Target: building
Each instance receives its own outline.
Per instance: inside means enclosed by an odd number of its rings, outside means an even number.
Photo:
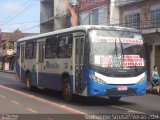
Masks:
[[[111,13],[113,14],[114,12],[115,16],[111,15],[110,20],[110,25],[118,25],[122,26],[135,28],[141,31],[143,35],[144,39],[145,46],[146,50],[147,66],[148,76],[148,80],[149,80],[151,76],[150,74],[152,69],[154,65],[157,65],[160,73],[160,0],[111,0]]]
[[[66,20],[65,18],[67,13],[67,9],[65,4],[64,4],[63,0],[41,0],[40,3],[40,32],[43,33],[50,32],[56,30],[62,29],[66,27]]]
[[[108,25],[109,23],[109,6],[110,0],[80,0],[79,7],[79,19],[80,21],[78,22],[82,25]]]
[[[14,33],[4,32],[0,32],[0,69],[5,70],[10,70],[14,69],[15,58],[16,52],[16,41],[21,38],[30,36],[35,35],[37,34],[31,33],[20,33],[22,32]]]
[[[41,0],[41,11],[40,16],[41,16],[40,20],[41,26],[40,24],[40,29],[41,33],[43,33],[61,29],[66,28],[73,26],[74,26],[73,23],[71,12],[68,8],[69,7],[65,4],[64,0]],[[109,23],[109,1],[111,0],[67,0],[67,1],[77,14],[78,18],[78,25],[108,25]]]

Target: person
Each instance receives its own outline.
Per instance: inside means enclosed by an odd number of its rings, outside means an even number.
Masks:
[[[153,87],[156,87],[157,90],[157,94],[160,94],[159,81],[158,80],[160,79],[158,73],[158,69],[156,65],[155,64],[154,69],[152,73],[152,81],[151,79],[152,90],[153,92]]]

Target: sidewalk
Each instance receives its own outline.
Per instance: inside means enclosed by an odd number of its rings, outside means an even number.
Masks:
[[[147,89],[148,91],[151,87],[151,82],[149,81],[147,81]]]
[[[147,81],[147,88],[146,93],[149,94],[157,94],[157,90],[156,87],[154,87],[152,93],[151,92],[151,82],[149,81]]]
[[[14,70],[10,70],[4,71],[5,70],[0,70],[0,72],[8,73],[13,74],[15,74],[15,71]]]

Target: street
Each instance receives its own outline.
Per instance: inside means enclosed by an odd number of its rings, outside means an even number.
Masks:
[[[144,96],[140,96],[126,97],[122,98],[119,102],[112,102],[106,97],[93,97],[89,98],[77,96],[76,95],[74,101],[70,103],[65,102],[62,97],[60,93],[61,92],[57,92],[48,90],[40,90],[36,89],[32,91],[30,91],[26,90],[25,85],[21,83],[18,83],[15,78],[15,74],[4,73],[0,72],[0,113],[5,114],[7,113],[12,114],[66,114],[73,114],[71,115],[78,114],[140,114],[155,115],[159,114],[160,116],[160,96],[148,94]],[[47,115],[49,116],[44,116],[48,119],[53,120],[52,116]]]

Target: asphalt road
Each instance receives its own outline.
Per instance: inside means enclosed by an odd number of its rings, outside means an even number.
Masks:
[[[77,115],[84,114],[86,115],[91,114],[104,114],[108,115],[112,114],[146,114],[153,119],[157,119],[157,114],[159,114],[160,116],[160,96],[148,94],[144,96],[140,96],[126,97],[122,98],[119,102],[112,102],[106,97],[91,97],[91,98],[76,96],[75,97],[74,101],[70,103],[65,102],[62,97],[60,92],[53,91],[49,90],[42,90],[36,89],[32,91],[30,91],[26,90],[25,85],[21,83],[18,83],[15,78],[15,74],[11,74],[5,73],[0,72],[0,113],[1,113],[5,116],[6,113],[13,114],[18,114],[20,119],[21,118],[26,119],[37,117],[36,119],[42,119],[44,120],[44,118],[50,120],[61,119],[65,118],[65,120],[70,119],[72,120],[77,119],[89,119],[89,117],[85,116],[86,117],[82,116],[80,117]]]

